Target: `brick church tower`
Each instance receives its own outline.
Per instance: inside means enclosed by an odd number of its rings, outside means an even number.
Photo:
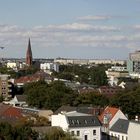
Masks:
[[[31,47],[30,38],[29,38],[27,51],[26,54],[26,64],[29,66],[33,65],[32,64],[32,52]]]

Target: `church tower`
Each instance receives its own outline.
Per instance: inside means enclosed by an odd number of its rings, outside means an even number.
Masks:
[[[30,38],[29,38],[27,51],[26,54],[26,64],[29,66],[33,65],[32,64],[32,52],[31,47]]]

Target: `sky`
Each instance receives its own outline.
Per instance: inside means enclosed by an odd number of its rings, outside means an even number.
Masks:
[[[133,52],[140,49],[140,0],[0,0],[0,46],[4,46],[4,49],[0,49],[0,57],[19,58],[23,58],[25,57],[28,44],[28,39],[31,38],[32,52],[34,58],[55,58],[59,57],[68,58],[93,59],[127,59],[130,52]]]

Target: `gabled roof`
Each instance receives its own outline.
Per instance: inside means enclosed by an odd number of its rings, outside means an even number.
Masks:
[[[19,103],[20,102],[25,102],[26,100],[26,95],[15,95]]]
[[[71,117],[78,116],[92,116],[89,114],[81,113],[76,111],[73,111],[65,113],[66,116],[73,116]]]
[[[102,123],[104,118],[106,115],[109,120],[108,121],[110,122],[119,110],[119,108],[111,107],[106,107],[102,114],[99,116],[99,119]]]
[[[57,114],[63,112],[67,112],[76,111],[82,113],[96,115],[102,114],[100,113],[103,112],[103,108],[95,107],[88,106],[78,107],[68,106],[64,105],[62,106],[56,110],[54,114]]]
[[[90,127],[97,126],[101,126],[101,125],[97,117],[95,116],[67,116],[67,120],[68,120],[69,127]]]
[[[127,134],[128,129],[129,125],[129,121],[127,120],[122,119],[118,119],[114,125],[110,128],[110,131],[114,131],[115,132]]]
[[[68,106],[64,105],[62,106],[55,111],[54,114],[57,114],[63,112],[67,112],[76,111],[76,107]]]
[[[8,108],[5,112],[3,112],[2,116],[6,117],[7,118],[15,118],[15,119],[23,117],[22,116],[22,110],[18,108],[12,107]]]
[[[11,107],[11,106],[1,103],[0,104],[0,117],[3,113],[4,112],[9,108]]]

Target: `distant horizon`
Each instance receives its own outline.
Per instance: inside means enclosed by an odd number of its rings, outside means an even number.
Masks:
[[[122,61],[126,61],[128,59],[119,59],[105,58],[100,59],[98,58],[72,58],[66,57],[68,58],[64,57],[66,58],[62,57],[52,58],[38,58],[40,57],[36,58],[38,57],[33,57],[33,60],[38,59],[42,59],[49,60],[53,59],[53,60],[58,59],[62,59],[66,60],[64,59],[75,60],[116,60],[120,61],[118,60]],[[6,57],[4,58],[0,58],[0,60],[3,59],[7,59],[5,60],[10,59],[26,59],[26,57],[18,58],[10,57]]]

